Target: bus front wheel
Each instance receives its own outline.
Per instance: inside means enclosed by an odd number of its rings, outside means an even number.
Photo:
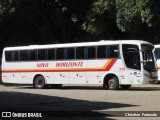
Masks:
[[[113,77],[109,78],[109,79],[105,81],[103,85],[104,89],[115,90],[117,90],[119,87],[119,82],[117,77]]]
[[[34,87],[38,89],[42,89],[46,87],[45,82],[45,80],[43,76],[37,76],[34,81]]]

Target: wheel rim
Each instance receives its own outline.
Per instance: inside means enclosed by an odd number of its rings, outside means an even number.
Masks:
[[[40,78],[37,78],[36,83],[37,88],[42,88],[40,87],[44,86],[44,80]]]
[[[115,86],[115,82],[114,79],[111,79],[111,81],[110,79],[108,83],[109,87],[114,87]]]
[[[38,81],[38,85],[41,86],[43,85],[43,80],[39,79]]]

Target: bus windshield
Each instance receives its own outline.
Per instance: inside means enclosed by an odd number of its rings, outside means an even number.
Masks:
[[[141,45],[142,49],[143,61],[144,69],[148,71],[152,71],[156,70],[156,65],[154,59],[153,52],[152,52],[154,48],[154,46],[147,44],[143,44]]]

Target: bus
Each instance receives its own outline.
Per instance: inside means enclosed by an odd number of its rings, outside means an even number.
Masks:
[[[158,83],[160,83],[160,45],[155,45],[154,48],[155,46],[154,53],[156,60],[158,72]]]
[[[102,41],[94,42],[72,43],[59,44],[41,45],[35,45],[11,47],[7,47],[3,49],[2,62],[2,79],[3,83],[25,84],[29,84],[34,86],[35,88],[40,89],[50,86],[57,88],[65,84],[93,84],[102,85],[106,89],[114,90],[120,87],[124,89],[128,89],[134,84],[146,84],[157,81],[157,71],[154,57],[153,53],[154,45],[148,42],[140,40],[114,40],[116,41],[100,40]]]

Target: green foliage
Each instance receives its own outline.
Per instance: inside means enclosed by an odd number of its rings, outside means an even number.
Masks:
[[[106,27],[106,22],[109,20],[111,20],[116,23],[118,28],[123,32],[136,32],[139,27],[141,27],[142,24],[146,24],[149,27],[154,27],[159,24],[159,23],[156,18],[160,18],[159,16],[160,10],[158,9],[160,6],[159,2],[155,0],[95,0],[92,4],[89,11],[88,11],[86,16],[86,20],[82,27],[83,27],[83,29],[90,33],[96,34],[100,34],[106,31],[106,28],[108,27],[108,29],[113,29],[112,26],[108,26],[108,25]]]
[[[149,0],[118,0],[116,1],[117,11],[117,17],[116,22],[117,20],[117,25],[123,32],[128,31],[126,32],[131,31],[136,31],[138,28],[142,23],[146,23],[148,26],[149,27],[153,26],[152,20],[153,18],[153,14],[151,10],[151,1]]]
[[[12,32],[15,31],[20,32],[24,31],[26,35],[26,30],[27,32],[34,31],[30,33],[38,33],[42,40],[47,39],[47,40],[58,39],[73,39],[75,34],[75,29],[80,30],[82,29],[79,27],[84,21],[84,16],[90,2],[89,1],[91,0],[82,0],[78,1],[72,0],[0,0],[0,23],[1,25],[2,21],[4,22],[3,26],[6,25],[5,27],[10,33],[9,29],[12,30],[9,28],[13,28]],[[20,30],[23,29],[22,31]]]
[[[88,32],[95,34],[99,34],[105,31],[106,31],[107,27],[108,27],[106,23],[107,20],[114,20],[115,16],[115,0],[95,0],[91,6],[89,11],[87,12],[86,19],[87,19],[82,26],[82,29],[87,31]]]
[[[0,39],[12,39],[14,34],[16,40],[19,35],[21,37],[18,39],[26,39],[29,35],[31,39],[33,36],[40,41],[35,41],[35,43],[39,42],[43,42],[55,40],[60,40],[60,42],[66,42],[74,40],[77,40],[77,38],[82,38],[92,35],[103,37],[105,39],[106,35],[109,38],[116,38],[113,36],[118,36],[120,39],[126,32],[128,36],[132,34],[137,34],[137,36],[141,33],[148,31],[148,33],[156,34],[156,38],[158,39],[160,35],[159,28],[160,30],[160,0],[99,0],[0,0],[0,31],[2,31],[0,34]],[[10,33],[10,36],[7,34]]]
[[[14,0],[0,0],[0,15],[1,19],[0,19],[1,21],[3,17],[11,17],[15,12],[15,5],[14,7],[15,3]]]
[[[140,17],[139,13],[140,11],[136,1],[134,0],[116,0],[117,16],[116,20],[117,24],[117,25],[123,32],[133,30],[135,30],[135,26],[136,28],[139,24],[140,26]]]

